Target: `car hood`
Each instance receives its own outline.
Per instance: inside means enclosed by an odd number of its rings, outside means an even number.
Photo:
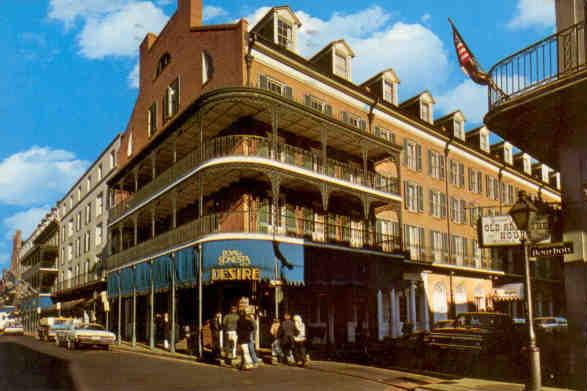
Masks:
[[[90,336],[109,337],[115,337],[114,333],[108,331],[92,330],[76,330],[74,335],[81,336]]]

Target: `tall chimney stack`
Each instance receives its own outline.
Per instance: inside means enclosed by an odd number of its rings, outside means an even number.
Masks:
[[[178,4],[177,9],[178,15],[188,24],[189,28],[197,27],[202,25],[203,4],[203,0],[178,0]]]

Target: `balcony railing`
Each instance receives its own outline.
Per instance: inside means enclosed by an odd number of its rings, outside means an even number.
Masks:
[[[173,230],[168,231],[152,239],[112,255],[108,258],[107,265],[108,269],[119,267],[131,261],[152,256],[180,244],[196,240],[207,234],[226,233],[242,233],[273,234],[274,226],[271,222],[271,216],[259,211],[221,213],[208,215],[185,224]],[[400,251],[401,247],[400,236],[384,234],[371,229],[365,229],[361,222],[351,222],[347,224],[334,224],[282,214],[278,218],[279,222],[275,228],[275,233],[279,235],[303,239],[313,242],[334,244],[346,247],[364,249],[390,253]]]
[[[153,180],[140,189],[126,200],[121,202],[109,210],[109,221],[112,222],[141,203],[158,190],[165,188],[179,178],[187,174],[200,163],[212,159],[233,156],[258,157],[280,162],[306,170],[324,175],[357,185],[361,185],[376,190],[388,193],[399,194],[399,182],[397,178],[387,177],[371,171],[365,171],[348,163],[330,159],[324,165],[319,154],[301,148],[286,144],[278,144],[276,153],[272,153],[272,144],[269,139],[261,137],[236,135],[221,137],[210,140],[204,144],[204,152],[199,148],[192,151]]]
[[[82,274],[69,279],[59,281],[55,281],[53,286],[51,289],[51,293],[55,293],[62,292],[67,290],[79,288],[92,284],[101,280],[101,276],[95,272],[89,272],[91,273]]]
[[[471,268],[489,271],[504,271],[502,266],[501,268],[498,263],[487,257],[475,257],[470,254],[466,255],[462,254],[453,254],[449,255],[448,251],[434,248],[406,244],[406,250],[409,255],[411,261],[417,263],[433,264],[446,265],[458,267]]]
[[[586,68],[585,21],[579,23],[558,32],[502,60],[493,66],[489,72],[492,82],[489,87],[489,107],[490,111],[514,98],[534,89],[554,81],[562,79]]]

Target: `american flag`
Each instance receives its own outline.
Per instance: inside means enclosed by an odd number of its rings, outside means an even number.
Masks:
[[[454,44],[461,68],[466,75],[478,84],[485,85],[489,84],[489,76],[483,71],[470,50],[467,46],[450,18],[449,17],[449,22],[452,28]]]

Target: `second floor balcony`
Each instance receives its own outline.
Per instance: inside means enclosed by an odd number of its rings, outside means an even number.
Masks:
[[[70,278],[62,280],[56,280],[54,284],[51,289],[51,292],[53,295],[80,288],[95,284],[102,281],[101,274],[94,272],[89,272]]]

